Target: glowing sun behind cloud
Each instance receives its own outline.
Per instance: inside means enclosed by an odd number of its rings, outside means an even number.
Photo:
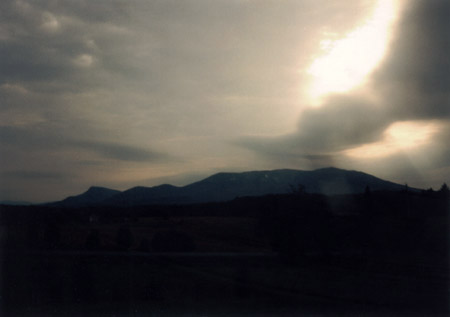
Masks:
[[[344,151],[344,154],[351,157],[362,159],[384,157],[394,154],[399,151],[406,151],[414,149],[427,144],[432,137],[438,132],[440,128],[439,123],[432,121],[405,121],[403,122],[395,122],[384,132],[384,136],[382,140],[370,144],[366,144],[355,148]]]
[[[325,34],[329,37],[321,41],[321,47],[324,52],[324,54],[316,58],[310,66],[307,71],[312,77],[309,93],[312,103],[317,105],[320,101],[321,97],[329,93],[333,93],[344,92],[363,84],[366,77],[379,63],[385,55],[390,38],[391,32],[397,13],[397,1],[393,0],[379,0],[372,15],[366,23],[349,33],[343,38],[335,40],[331,38],[334,34]]]

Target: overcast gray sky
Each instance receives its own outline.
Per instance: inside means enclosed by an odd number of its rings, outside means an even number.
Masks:
[[[165,183],[182,185],[220,171],[239,171],[284,168],[309,169],[330,166],[364,171],[386,179],[418,187],[437,187],[450,180],[450,43],[450,2],[446,0],[345,0],[266,0],[56,1],[3,0],[0,5],[0,200],[27,200],[36,202],[56,200],[84,191],[93,184],[122,190],[137,185],[150,186]]]

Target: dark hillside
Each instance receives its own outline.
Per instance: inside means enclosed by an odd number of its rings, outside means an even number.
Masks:
[[[83,207],[95,204],[100,203],[113,196],[121,192],[120,191],[102,187],[98,187],[92,186],[86,192],[76,196],[72,196],[65,199],[59,202],[51,203],[49,205],[65,207]]]

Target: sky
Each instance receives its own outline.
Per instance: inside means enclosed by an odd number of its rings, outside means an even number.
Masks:
[[[124,190],[137,185],[152,186],[164,183],[184,185],[215,173],[288,168],[308,170],[330,166],[367,172],[378,177],[415,187],[438,189],[442,183],[450,180],[450,2],[446,0],[282,0],[153,0],[43,1],[5,0],[0,2],[0,200],[50,201],[81,193],[94,185]]]

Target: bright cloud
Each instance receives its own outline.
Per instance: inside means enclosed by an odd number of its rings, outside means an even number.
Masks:
[[[327,38],[321,41],[321,47],[324,52],[324,54],[315,59],[307,71],[312,77],[312,81],[309,93],[313,102],[317,105],[321,97],[329,93],[344,92],[349,90],[357,86],[363,85],[366,77],[379,63],[385,54],[392,34],[392,28],[397,14],[396,1],[388,0],[379,0],[372,16],[363,25],[358,27],[343,37],[344,38],[334,39],[332,34],[324,34]]]
[[[364,145],[346,150],[342,153],[351,157],[361,159],[385,157],[401,152],[414,150],[428,144],[429,142],[441,128],[442,123],[435,122],[407,121],[405,122],[396,122],[389,126],[387,130],[385,131],[381,140],[373,143],[365,144]]]

